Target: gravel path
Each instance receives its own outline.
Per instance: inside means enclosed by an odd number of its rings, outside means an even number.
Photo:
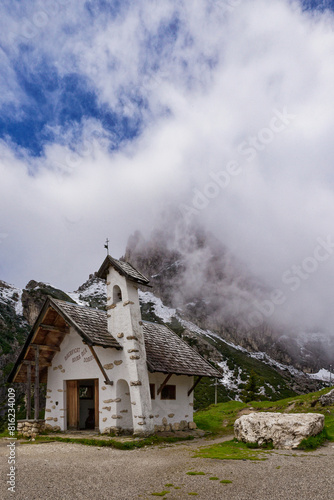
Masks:
[[[127,451],[92,447],[68,443],[23,444],[17,446],[17,472],[16,493],[7,492],[6,475],[9,471],[7,461],[8,453],[7,442],[2,440],[0,444],[0,499],[11,498],[17,500],[65,500],[70,499],[93,500],[97,499],[120,500],[143,500],[157,498],[151,494],[167,490],[171,492],[161,497],[170,500],[191,498],[190,493],[197,493],[194,497],[205,500],[329,500],[334,499],[334,444],[330,443],[315,452],[273,451],[268,454],[268,460],[259,462],[249,461],[227,461],[198,458],[193,458],[194,451],[200,447],[215,442],[202,439],[185,443]],[[206,475],[190,476],[185,473],[190,470],[206,472]],[[217,480],[209,480],[212,476],[233,481],[229,484],[222,484]]]

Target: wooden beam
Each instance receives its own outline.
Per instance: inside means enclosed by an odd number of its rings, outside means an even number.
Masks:
[[[194,390],[202,378],[202,376],[199,376],[198,378],[191,388],[188,392],[189,393],[187,393],[189,397],[190,395]]]
[[[105,379],[104,383],[107,385],[113,385],[113,381],[110,381],[108,376],[101,363],[93,347],[93,346],[88,345],[89,348],[92,354],[100,369]]]
[[[173,374],[168,374],[164,381],[163,382],[158,389],[157,394],[158,396],[162,391],[163,389],[167,384],[172,375]]]
[[[27,374],[26,393],[26,418],[29,420],[31,417],[31,364],[29,363],[27,363]]]
[[[52,325],[45,324],[41,324],[40,323],[39,328],[51,331],[57,331],[63,333],[69,333],[69,328],[67,327],[63,327]]]
[[[38,420],[39,416],[39,346],[37,346],[39,345],[35,346],[35,380],[34,387],[35,395],[34,393],[35,398],[34,403],[35,401],[35,405],[34,416],[35,420]]]
[[[53,365],[52,364],[51,362],[38,362],[39,368],[49,367]],[[36,362],[34,361],[25,360],[24,359],[23,364],[31,364],[31,366],[35,366],[36,364]]]
[[[31,347],[34,347],[39,346],[40,350],[48,350],[56,352],[60,352],[60,347],[56,346],[47,345],[43,344],[30,344]]]

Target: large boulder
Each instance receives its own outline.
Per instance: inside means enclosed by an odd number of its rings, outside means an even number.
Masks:
[[[321,414],[310,413],[296,414],[287,414],[264,412],[259,412],[241,416],[235,421],[234,428],[235,437],[239,440],[245,442],[262,444],[272,441],[274,447],[282,449],[290,449],[298,447],[303,439],[316,435],[323,430],[324,424],[324,416]]]
[[[331,391],[326,394],[322,395],[319,399],[319,401],[323,406],[334,405],[334,389],[331,390]]]

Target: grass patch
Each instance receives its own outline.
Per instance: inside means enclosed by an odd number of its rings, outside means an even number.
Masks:
[[[199,411],[194,414],[194,420],[197,426],[202,430],[209,431],[213,434],[229,434],[233,433],[233,425],[239,411],[249,405],[236,401],[231,401],[231,402],[212,405],[205,409]]]
[[[73,438],[68,438],[57,436],[37,436],[35,443],[42,441],[54,441],[75,443],[90,446],[105,447],[109,447],[122,450],[130,450],[147,446],[154,446],[164,443],[173,443],[183,441],[193,440],[194,436],[180,437],[168,436],[164,437],[160,436],[152,436],[137,440],[126,441],[124,442],[113,439],[103,439]]]
[[[233,482],[234,481],[228,480],[221,480],[220,483],[225,484],[229,484]]]
[[[324,442],[328,440],[328,434],[326,429],[324,429],[324,430],[315,436],[311,436],[302,440],[303,441],[299,444],[298,449],[301,449],[307,451],[311,451],[316,449],[324,444]]]
[[[267,441],[269,442],[266,442],[261,445],[260,446],[257,442],[253,443],[249,442],[250,443],[245,443],[247,448],[252,449],[261,449],[270,450],[274,449],[273,442],[271,441]]]
[[[209,480],[219,480],[219,478],[217,477],[210,477]]]
[[[151,496],[155,496],[162,497],[171,492],[166,490],[165,491],[159,492],[157,492],[151,493]]]
[[[225,460],[223,459],[232,460],[255,460],[262,461],[268,459],[262,455],[269,452],[260,449],[254,450],[247,447],[246,443],[238,442],[235,438],[234,440],[228,441],[210,446],[201,448],[196,452],[195,457],[218,459]]]
[[[203,472],[190,471],[186,473],[187,475],[194,476],[201,475],[205,475],[205,473]]]
[[[166,485],[165,483],[165,487],[171,487],[175,486],[171,483],[167,483]]]
[[[250,403],[244,403],[233,401],[212,405],[205,409],[197,411],[194,415],[194,420],[200,429],[211,432],[214,435],[231,435],[234,431],[233,426],[236,419],[238,418],[240,410],[252,407],[256,411],[267,412],[265,411],[276,412],[303,413],[322,413],[325,417],[325,430],[327,434],[326,440],[334,441],[334,405],[323,407],[318,401],[320,396],[329,392],[332,388],[327,388],[317,392],[291,397],[277,401],[254,401]],[[316,449],[314,448],[304,448],[307,449]],[[271,449],[270,446],[266,449]]]

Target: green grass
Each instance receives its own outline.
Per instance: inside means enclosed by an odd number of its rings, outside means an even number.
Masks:
[[[253,443],[249,442],[250,443],[245,443],[248,449],[261,449],[270,450],[274,449],[273,442],[271,441],[267,441],[269,442],[266,442],[261,445],[260,446],[257,442]]]
[[[212,477],[210,477],[209,480],[219,480],[219,478],[214,476]]]
[[[228,480],[221,480],[220,483],[225,484],[229,484],[233,482],[234,481]]]
[[[166,490],[165,491],[159,492],[157,492],[151,493],[151,496],[156,496],[163,497],[167,494],[171,492]]]
[[[235,439],[224,442],[207,447],[202,447],[196,452],[195,457],[210,458],[215,459],[242,460],[259,460],[259,461],[268,459],[263,455],[269,452],[261,450],[263,449],[252,450],[247,447],[246,443],[239,442]]]
[[[190,471],[186,473],[187,475],[194,476],[201,475],[205,475],[205,473],[204,472],[200,472]]]
[[[209,431],[214,434],[229,434],[233,433],[233,425],[239,411],[249,405],[236,401],[232,401],[227,403],[221,403],[216,405],[212,405],[203,410],[200,410],[194,414],[194,420],[197,426],[202,430]]]
[[[330,406],[322,407],[318,401],[319,397],[323,394],[327,393],[332,388],[327,388],[317,392],[288,398],[277,401],[255,401],[248,403],[244,403],[233,401],[212,405],[205,409],[197,411],[194,415],[194,421],[200,429],[211,432],[214,435],[229,435],[233,434],[233,426],[235,421],[238,417],[241,410],[251,407],[258,411],[282,412],[287,411],[290,413],[322,413],[325,417],[325,427],[327,434],[327,439],[334,441],[334,406]]]
[[[162,443],[173,443],[181,441],[185,441],[194,439],[194,436],[180,437],[168,436],[165,437],[155,436],[156,435],[137,440],[125,441],[124,442],[111,439],[104,439],[70,438],[66,438],[58,436],[37,436],[35,443],[43,441],[54,441],[76,443],[85,445],[90,446],[105,447],[109,447],[118,449],[123,450],[130,450],[147,446],[158,445]]]
[[[310,437],[303,440],[302,441],[298,447],[300,449],[308,451],[311,451],[316,449],[325,443],[328,439],[328,434],[325,428],[324,430],[315,436],[310,436]]]

